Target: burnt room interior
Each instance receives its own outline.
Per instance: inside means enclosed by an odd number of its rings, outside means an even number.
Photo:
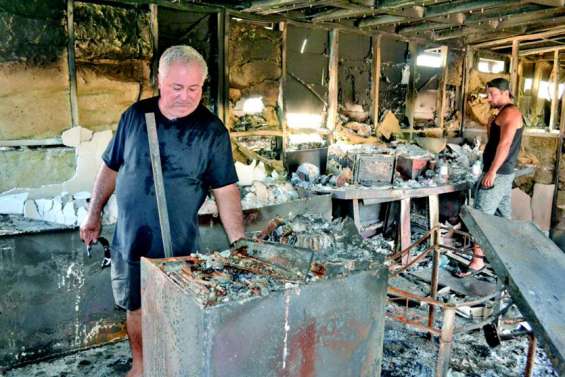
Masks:
[[[115,305],[111,284],[112,240],[121,205],[114,194],[104,206],[100,241],[86,248],[78,231],[87,216],[96,177],[124,111],[135,103],[158,95],[158,59],[170,46],[190,45],[201,54],[209,67],[200,103],[220,120],[229,134],[246,237],[231,243],[222,225],[221,206],[210,190],[198,212],[200,250],[184,257],[141,259],[144,376],[319,376],[448,377],[565,376],[565,148],[565,0],[40,0],[0,2],[0,376],[126,376],[132,364],[126,328],[126,312]],[[521,116],[521,140],[511,178],[511,219],[482,212],[476,205],[489,138],[502,110],[492,105],[488,88],[500,77],[505,80],[509,97]],[[477,244],[484,252],[484,267],[476,270],[467,267],[475,258]],[[159,223],[164,229],[157,174],[154,170]]]

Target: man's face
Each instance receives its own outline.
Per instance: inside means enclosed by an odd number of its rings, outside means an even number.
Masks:
[[[497,108],[501,107],[507,103],[510,99],[509,95],[509,91],[505,90],[506,91],[501,91],[500,89],[492,87],[488,87],[487,90],[487,99],[489,103],[492,107]]]
[[[186,116],[192,113],[196,109],[202,98],[202,89],[204,81],[203,73],[201,68],[198,64],[172,63],[165,74],[159,81],[160,96],[159,105],[161,110],[166,117],[172,119]]]

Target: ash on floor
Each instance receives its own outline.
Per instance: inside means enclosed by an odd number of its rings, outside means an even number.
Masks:
[[[131,357],[128,341],[123,341],[87,350],[56,359],[32,364],[19,368],[11,370],[5,373],[5,377],[104,377],[125,376],[131,367]]]
[[[488,347],[481,332],[456,336],[450,366],[449,377],[514,377],[523,375],[527,351],[527,338],[509,340],[493,350]],[[124,376],[131,366],[131,361],[128,343],[124,341],[85,351],[47,362],[42,362],[9,371],[4,376],[9,377],[54,377],[66,376],[71,377],[99,377]],[[396,322],[386,321],[382,377],[433,377],[437,351],[437,342],[428,341],[425,334],[406,329]],[[533,377],[557,377],[544,352],[538,348]]]

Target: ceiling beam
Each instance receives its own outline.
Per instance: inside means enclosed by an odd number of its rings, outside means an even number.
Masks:
[[[473,44],[473,47],[482,48],[496,46],[503,44],[511,43],[515,39],[522,41],[541,39],[543,38],[560,35],[565,35],[565,26],[560,26],[544,32],[538,33],[517,35],[513,37],[499,39]]]
[[[374,17],[367,19],[361,20],[358,25],[361,28],[374,27],[383,25],[387,24],[405,22],[409,20],[405,17],[401,16],[387,15],[382,15]]]
[[[314,6],[324,6],[329,5],[336,6],[342,2],[334,0],[319,0],[314,3],[313,1],[309,0],[308,1],[302,0],[302,1],[287,5],[279,7],[275,7],[268,9],[260,11],[253,11],[262,15],[266,15],[280,13],[307,8]],[[247,8],[245,11],[250,8]]]
[[[556,47],[552,47],[538,48],[521,51],[519,53],[520,56],[536,55],[550,52],[559,51],[563,51],[565,50],[565,46],[554,46]]]
[[[251,3],[251,5],[241,11],[246,12],[253,12],[258,13],[263,11],[267,11],[273,9],[290,6],[306,2],[312,5],[316,5],[317,1],[311,0],[307,1],[301,0],[256,0]]]
[[[559,13],[563,13],[565,10],[556,8],[547,9],[539,6],[533,6],[521,7],[517,10],[509,9],[506,5],[503,10],[496,9],[496,14],[490,13],[475,13],[468,15],[461,13],[455,15],[463,15],[463,22],[460,23],[467,26],[476,25],[481,25],[481,27],[486,27],[492,30],[497,29],[502,29],[511,27],[530,22],[540,21],[540,18],[551,16]],[[403,34],[417,33],[428,30],[444,29],[446,25],[437,23],[426,23],[420,25],[403,27],[397,31]]]
[[[426,18],[443,16],[456,13],[463,13],[484,10],[490,8],[502,7],[510,5],[510,4],[519,2],[521,0],[476,0],[472,1],[469,1],[457,4],[452,4],[450,3],[427,7],[424,16]]]
[[[529,41],[520,43],[521,48],[522,47],[527,46],[537,45],[545,43],[555,43],[561,45],[565,44],[565,42],[559,41],[564,38],[547,39],[543,39],[534,41]],[[491,50],[499,50],[511,48],[513,46],[510,44],[507,45],[499,46],[492,47]],[[545,47],[550,47],[548,46],[542,46]]]
[[[542,5],[544,5],[556,7],[561,7],[565,6],[565,0],[525,0],[525,2],[530,3]]]
[[[465,26],[465,27],[459,29],[454,31],[444,32],[437,33],[437,32],[432,33],[432,39],[435,41],[443,41],[451,39],[461,38],[465,38],[471,35],[486,35],[491,36],[495,35],[500,38],[507,37],[514,35],[513,33],[500,31],[494,32],[491,30]],[[525,31],[525,28],[520,28],[522,29],[516,33],[521,33]]]

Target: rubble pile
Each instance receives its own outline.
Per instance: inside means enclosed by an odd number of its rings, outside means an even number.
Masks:
[[[290,201],[300,199],[301,195],[297,191],[290,182],[279,179],[275,172],[274,176],[266,177],[264,181],[257,180],[246,186],[240,186],[241,205],[243,210],[252,209],[270,205],[282,204]],[[198,212],[200,214],[218,214],[216,202],[213,196],[208,196]]]
[[[247,255],[246,250],[239,250],[233,251],[228,250],[221,252],[215,252],[209,255],[195,254],[185,258],[181,258],[175,263],[163,263],[161,268],[165,271],[168,276],[182,288],[189,291],[203,307],[217,305],[223,303],[242,300],[256,296],[265,296],[273,291],[284,290],[288,284],[298,284],[300,280],[300,275],[291,273],[275,265]]]
[[[73,194],[64,192],[54,197],[30,199],[27,193],[14,194],[4,197],[5,200],[15,199],[17,210],[10,213],[22,215],[24,219],[43,221],[68,226],[79,226],[87,214],[88,208],[88,204],[90,197],[90,193],[86,192],[80,192]],[[114,224],[117,220],[117,202],[113,194],[108,201],[103,211],[102,224]]]
[[[389,147],[362,145],[353,146],[342,144],[331,145],[328,151],[327,174],[321,175],[307,164],[303,164],[292,177],[291,181],[294,186],[318,192],[330,191],[334,188],[352,185],[359,189],[366,188],[387,188],[391,187],[400,188],[413,188],[432,187],[444,184],[455,184],[465,182],[475,182],[481,170],[480,162],[481,154],[478,143],[473,147],[466,145],[448,144],[446,148],[439,153],[434,154],[414,144],[402,144],[394,143]],[[357,171],[356,162],[359,156],[369,156],[390,155],[396,156],[396,168],[392,184],[386,183],[368,186],[362,183],[371,181],[360,176],[362,171]],[[308,174],[309,170],[315,174]],[[382,163],[386,163],[385,158]]]
[[[285,244],[294,247],[305,248],[315,251],[315,261],[326,266],[347,265],[351,271],[365,268],[361,266],[369,267],[376,263],[382,263],[383,257],[391,252],[392,246],[381,238],[370,241],[364,240],[359,234],[351,218],[340,218],[329,221],[321,217],[305,214],[286,219],[278,218],[273,219],[257,236],[258,239]]]
[[[189,291],[202,306],[210,306],[228,302],[238,301],[257,296],[265,296],[272,292],[286,289],[291,285],[297,285],[322,279],[348,275],[353,272],[373,269],[383,264],[385,254],[390,253],[390,244],[364,241],[358,234],[351,219],[328,221],[322,218],[309,215],[301,215],[288,219],[276,218],[270,221],[264,229],[256,235],[257,241],[241,240],[230,250],[208,254],[193,254],[187,257],[179,258],[176,262],[164,261],[161,265],[161,269],[182,288]]]

